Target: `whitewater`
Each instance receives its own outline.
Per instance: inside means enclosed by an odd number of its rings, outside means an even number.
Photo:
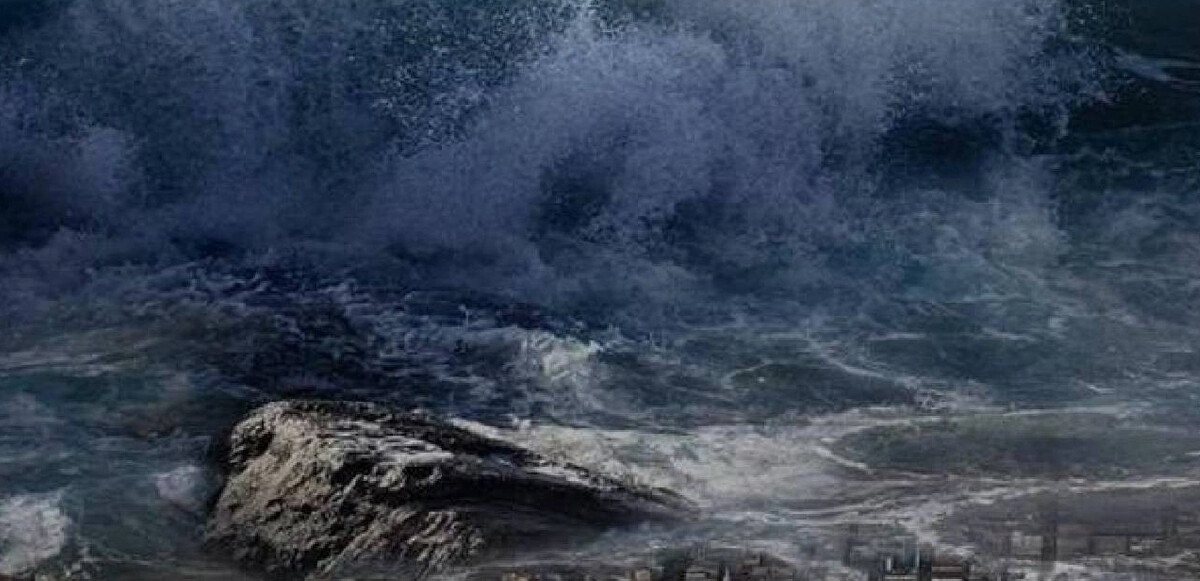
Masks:
[[[37,572],[55,579],[252,579],[203,547],[203,520],[222,476],[214,466],[229,427],[257,404],[295,398],[363,400],[432,412],[547,454],[683,493],[705,509],[698,523],[609,535],[567,557],[634,561],[651,548],[706,543],[751,547],[857,579],[842,557],[847,531],[918,540],[982,559],[995,557],[977,523],[1057,494],[1065,505],[1145,512],[1194,504],[1200,493],[1200,302],[1200,6],[1193,0],[368,0],[0,0],[0,579]],[[1094,579],[1200,579],[1200,545],[1169,557],[1071,560],[1041,574]]]

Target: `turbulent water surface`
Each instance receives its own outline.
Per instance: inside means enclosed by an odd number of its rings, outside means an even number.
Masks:
[[[580,551],[605,559],[699,541],[757,547],[855,579],[842,551],[846,535],[908,536],[987,561],[1011,557],[989,542],[988,526],[1054,501],[1064,517],[1100,528],[1171,509],[1186,530],[1200,490],[1200,2],[1180,0],[0,0],[0,577],[37,570],[71,579],[241,578],[200,546],[219,435],[255,404],[290,397],[374,400],[459,417],[553,455],[681,491],[705,507],[705,518],[687,527],[612,535]],[[1144,557],[1074,558],[1040,572],[1074,578],[1200,578],[1200,558],[1183,533],[1176,551]]]

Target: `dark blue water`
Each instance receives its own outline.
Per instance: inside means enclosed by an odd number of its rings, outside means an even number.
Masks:
[[[0,576],[34,570],[103,579],[233,576],[198,544],[219,434],[254,404],[289,397],[370,399],[479,421],[536,447],[689,493],[708,509],[711,518],[660,543],[703,538],[762,544],[795,558],[797,535],[818,545],[847,522],[887,523],[951,544],[940,519],[999,496],[1013,497],[1075,478],[1085,490],[1193,485],[1193,455],[1124,463],[1149,431],[1186,448],[1195,425],[1200,368],[1200,5],[1194,0],[940,1],[376,0],[347,4],[299,0],[0,0],[0,463]],[[889,441],[888,427],[975,416],[983,423],[962,428],[980,465],[1026,467],[989,472],[968,459],[922,477],[920,461],[840,448],[839,440],[867,431],[857,442]],[[1128,451],[1070,420],[1103,416],[1130,433]],[[1091,470],[1076,450],[1107,445],[1103,469]],[[625,551],[647,540],[617,539],[595,551]],[[881,477],[870,466],[913,469]],[[917,439],[893,450],[940,444]]]

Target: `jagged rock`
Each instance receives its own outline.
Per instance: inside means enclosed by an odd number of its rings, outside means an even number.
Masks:
[[[290,579],[302,574],[318,577],[385,566],[415,575],[453,564],[484,559],[490,554],[563,541],[612,527],[650,521],[672,521],[692,517],[697,509],[690,502],[668,491],[628,485],[577,466],[554,462],[528,450],[420,414],[404,413],[373,404],[325,402],[280,402],[261,407],[235,428],[230,441],[229,476],[206,529],[209,545],[229,552],[238,562]]]

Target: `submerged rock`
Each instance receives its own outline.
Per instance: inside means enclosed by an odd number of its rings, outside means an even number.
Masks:
[[[697,508],[672,492],[627,484],[573,465],[553,461],[527,450],[420,414],[404,413],[373,404],[301,401],[270,404],[252,413],[232,433],[227,481],[205,531],[210,546],[227,551],[239,562],[288,579],[304,573],[316,577],[384,566],[418,574],[456,563],[476,561],[507,551],[557,544],[611,527],[651,521],[668,522],[693,517]]]

